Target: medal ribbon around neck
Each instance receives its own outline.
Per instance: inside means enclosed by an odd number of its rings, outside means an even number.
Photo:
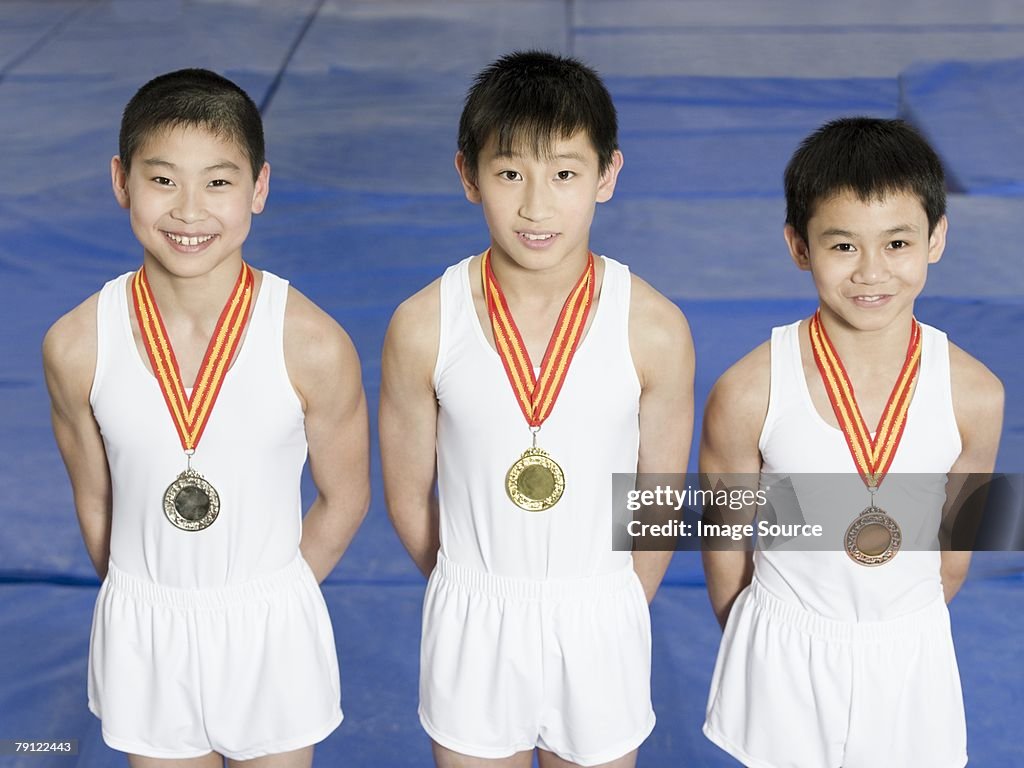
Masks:
[[[132,282],[132,291],[136,315],[148,356],[185,452],[193,451],[201,438],[226,375],[229,365],[247,324],[254,286],[254,277],[251,268],[243,262],[239,277],[221,313],[202,362],[191,396],[187,397],[177,361],[143,267],[135,275]]]
[[[891,465],[904,430],[912,392],[920,368],[921,346],[921,329],[916,320],[911,319],[911,332],[905,361],[884,409],[872,440],[854,395],[853,388],[842,362],[825,330],[819,309],[811,319],[809,329],[813,354],[831,403],[858,470],[869,489],[874,490],[878,488]]]
[[[554,328],[541,364],[539,377],[535,375],[527,349],[491,267],[489,250],[480,258],[484,291],[497,349],[520,407],[531,428],[539,428],[551,412],[567,374],[572,359],[578,347],[593,301],[595,277],[594,256],[589,252],[586,268],[566,299]]]

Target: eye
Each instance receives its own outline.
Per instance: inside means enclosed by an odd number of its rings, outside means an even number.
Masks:
[[[173,182],[169,179],[161,176],[156,176],[158,177],[153,177],[152,181],[161,186],[172,186]]]
[[[855,251],[855,246],[851,243],[847,243],[838,243],[832,246],[832,250],[847,253],[851,253]]]
[[[900,249],[908,247],[910,244],[903,240],[894,240],[889,244],[889,248],[894,249]]]
[[[510,181],[518,181],[522,180],[522,176],[519,172],[512,170],[505,170],[500,172],[499,176],[505,180]]]
[[[567,181],[574,177],[576,174],[575,172],[567,170],[558,171],[555,177],[561,181]]]
[[[222,187],[230,185],[229,181],[225,179],[215,179],[210,182],[208,186],[215,187]]]

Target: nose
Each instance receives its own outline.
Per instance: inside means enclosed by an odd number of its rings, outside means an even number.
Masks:
[[[885,282],[890,277],[888,262],[883,252],[874,248],[865,248],[862,252],[852,279],[856,283],[868,285],[873,285]]]
[[[543,181],[529,180],[524,185],[523,194],[518,213],[522,218],[532,222],[541,222],[551,217],[553,213],[553,199],[547,184]]]
[[[182,185],[176,197],[174,206],[171,211],[171,217],[184,223],[190,223],[203,220],[207,215],[201,191],[190,185]]]

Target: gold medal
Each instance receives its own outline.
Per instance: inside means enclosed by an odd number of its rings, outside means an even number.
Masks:
[[[554,506],[562,496],[565,486],[564,474],[560,466],[542,449],[534,447],[526,450],[518,460],[511,466],[506,475],[506,491],[511,501],[526,511],[544,511]]]
[[[872,504],[861,512],[848,527],[844,538],[846,552],[853,561],[864,566],[877,566],[887,563],[899,552],[902,542],[901,530],[897,522],[882,509]]]
[[[221,313],[208,346],[191,395],[186,394],[179,367],[143,268],[138,271],[131,282],[136,315],[144,344],[160,389],[188,460],[187,468],[167,488],[161,501],[165,515],[172,524],[184,531],[198,531],[209,527],[216,519],[220,510],[220,496],[210,483],[191,467],[191,459],[207,424],[234,353],[240,341],[247,323],[254,285],[254,279],[251,268],[244,261],[236,284]]]
[[[537,433],[553,408],[582,335],[593,300],[595,275],[593,254],[589,252],[587,266],[566,300],[554,328],[537,376],[505,298],[490,266],[488,249],[481,258],[482,281],[496,346],[515,396],[533,435],[533,445],[510,467],[505,478],[507,495],[514,504],[526,511],[542,511],[552,508],[560,499],[565,489],[565,478],[561,467],[543,450],[537,447]]]
[[[855,518],[844,535],[844,548],[854,562],[866,566],[878,566],[888,562],[899,552],[902,542],[901,530],[895,519],[874,504],[874,497],[893,460],[906,423],[912,391],[920,368],[921,332],[919,324],[912,319],[909,343],[904,363],[872,438],[855,399],[852,385],[843,365],[822,324],[819,310],[810,320],[809,331],[813,355],[842,432],[846,440],[855,464],[871,495],[871,504]]]
[[[187,531],[198,531],[209,527],[217,518],[220,508],[219,496],[214,488],[197,472],[189,468],[182,472],[167,488],[163,500],[163,507],[167,519],[178,528]]]

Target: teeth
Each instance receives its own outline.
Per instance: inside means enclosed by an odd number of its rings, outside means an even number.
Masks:
[[[195,246],[206,242],[213,238],[215,235],[195,236],[183,236],[168,232],[166,234],[168,238],[180,245]]]
[[[533,241],[540,241],[549,239],[555,235],[551,234],[533,234],[525,232],[521,234],[528,240]]]

